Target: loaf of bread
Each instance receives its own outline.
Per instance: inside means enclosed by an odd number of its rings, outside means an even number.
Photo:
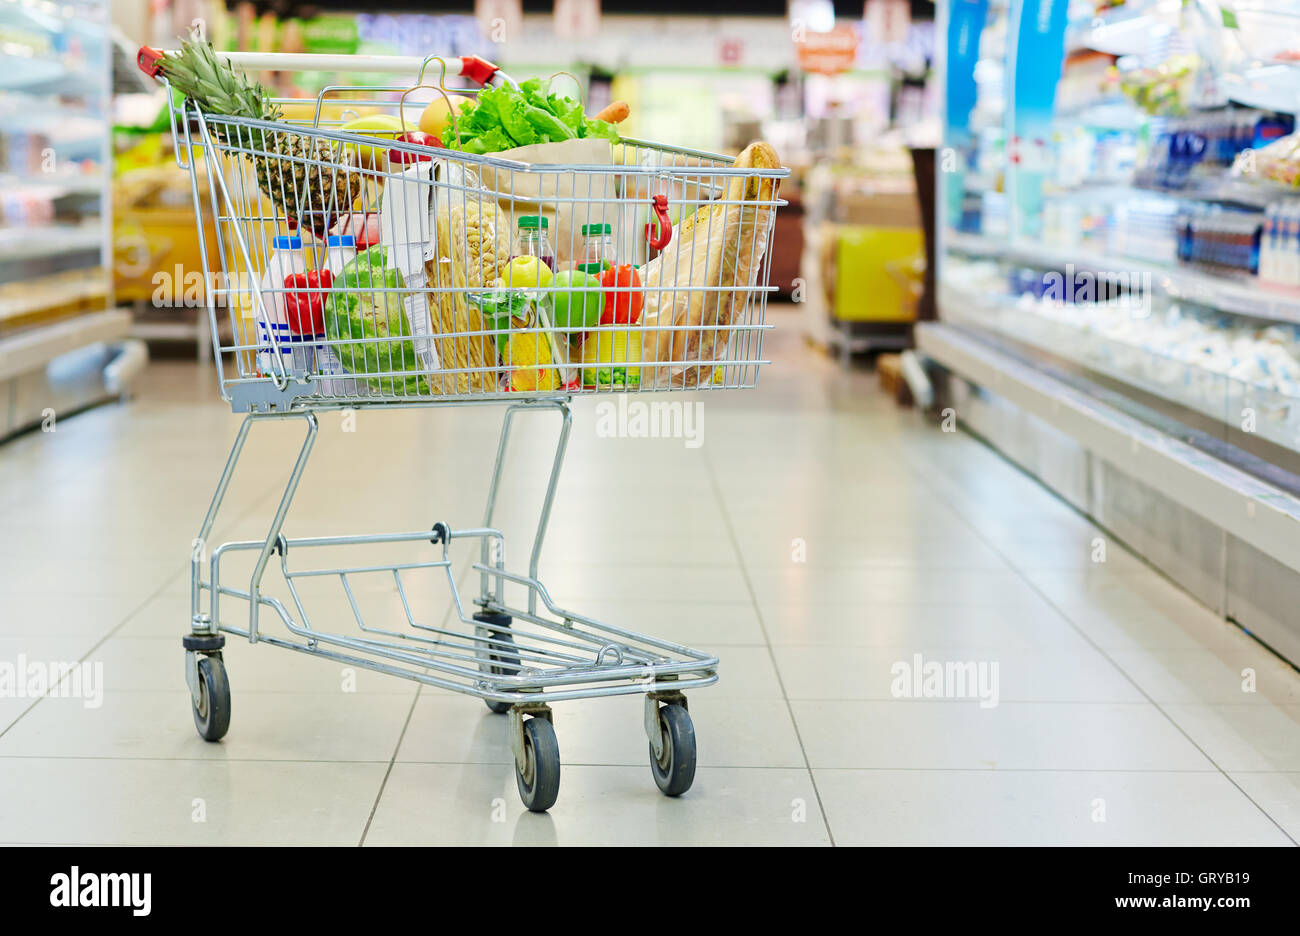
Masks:
[[[723,359],[736,324],[741,323],[762,266],[776,203],[777,179],[740,175],[727,178],[722,194],[679,225],[667,250],[644,267],[645,321],[644,360],[661,364],[646,369],[646,377],[653,386],[696,386],[712,379],[714,363]],[[776,169],[781,166],[775,150],[764,142],[754,142],[735,161],[734,168]]]

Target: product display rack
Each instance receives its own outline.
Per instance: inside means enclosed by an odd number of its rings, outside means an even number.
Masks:
[[[124,393],[141,360],[141,348],[119,344],[129,328],[129,316],[111,307],[111,239],[109,185],[111,94],[109,4],[101,0],[62,4],[0,0],[0,115],[4,127],[0,137],[0,400],[0,438],[45,420],[49,411],[65,414]]]
[[[1271,217],[1300,213],[1300,190],[1234,170],[1235,158],[1291,131],[1299,104],[1295,66],[1262,60],[1245,11],[1230,3],[1130,3],[1089,15],[1072,4],[1069,22],[1053,22],[1046,0],[1016,0],[1008,6],[965,0],[948,4],[940,23],[949,96],[945,142],[956,157],[957,171],[940,174],[939,323],[922,329],[918,343],[952,385],[945,389],[970,426],[1136,548],[1207,604],[1255,632],[1290,659],[1300,659],[1300,629],[1289,611],[1300,594],[1300,558],[1273,531],[1264,537],[1230,523],[1232,512],[1279,508],[1279,528],[1300,535],[1300,283],[1261,274]],[[1222,498],[1208,497],[1202,487],[1169,488],[1167,462],[1115,457],[1115,432],[1139,451],[1151,431],[1170,440],[1170,451],[1194,472],[1213,462]],[[1053,418],[1067,397],[1083,393],[1100,414],[1066,430]],[[1042,374],[1010,393],[999,372],[1024,374],[1027,369]],[[1061,72],[1033,74],[1051,68],[1053,54],[1063,57]],[[1294,3],[1271,4],[1288,16]],[[967,111],[953,101],[975,101]]]

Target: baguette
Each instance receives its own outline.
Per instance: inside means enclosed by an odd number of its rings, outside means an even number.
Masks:
[[[695,386],[712,378],[713,363],[723,358],[733,333],[729,326],[746,312],[766,249],[778,182],[772,178],[737,176],[728,179],[724,196],[703,207],[678,227],[674,245],[646,266],[643,279],[646,285],[646,332],[644,360],[664,362],[665,366],[648,369],[651,385]],[[749,145],[736,160],[734,168],[780,168],[779,160],[771,145],[759,142]]]
[[[692,238],[698,226],[722,211],[724,207],[720,202],[734,202],[744,199],[771,199],[758,190],[764,182],[771,190],[776,180],[736,176],[727,179],[724,197],[702,206],[677,228],[676,236],[684,242]],[[780,161],[773,147],[764,142],[756,141],[744,149],[733,163],[732,169],[752,168],[763,169],[780,168]]]

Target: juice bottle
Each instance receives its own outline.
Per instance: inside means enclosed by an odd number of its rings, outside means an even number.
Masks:
[[[555,255],[548,238],[548,219],[543,216],[521,216],[518,222],[518,230],[512,252],[512,257],[529,256],[536,257],[554,273],[556,269]]]
[[[606,269],[616,264],[616,259],[611,226],[606,223],[582,225],[583,246],[575,268],[598,275]]]
[[[354,395],[357,391],[355,378],[341,377],[345,372],[334,346],[327,341],[316,345],[315,364],[320,376],[319,388],[322,395]],[[356,238],[352,235],[332,235],[327,238],[325,265],[332,275],[332,282],[335,288],[341,288],[343,279],[342,270],[356,255]]]

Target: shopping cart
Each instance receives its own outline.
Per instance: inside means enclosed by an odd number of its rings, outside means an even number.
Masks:
[[[664,794],[678,796],[693,784],[697,746],[684,692],[717,681],[717,657],[599,621],[556,604],[537,573],[570,429],[572,396],[595,393],[726,389],[754,387],[762,360],[770,233],[783,169],[737,169],[723,156],[629,140],[605,147],[612,155],[596,164],[544,165],[430,148],[397,136],[339,129],[356,111],[380,108],[403,116],[411,84],[325,87],[302,119],[272,121],[208,113],[181,98],[170,109],[178,163],[191,174],[196,219],[208,204],[216,236],[198,226],[221,397],[244,417],[200,530],[192,562],[191,628],[183,643],[196,726],[204,740],[218,741],[228,730],[232,702],[222,651],[227,633],[482,698],[493,712],[509,714],[518,791],[529,810],[546,811],[559,794],[560,762],[550,702],[642,693],[652,773]],[[413,532],[289,538],[281,530],[312,450],[322,410],[501,404],[504,414],[482,525],[460,529],[442,521]],[[265,538],[205,547],[253,424],[301,419],[307,432]],[[639,264],[647,280],[586,281],[558,299],[557,289],[501,287],[510,234],[519,215],[558,220],[556,253],[577,261],[580,221],[607,224],[618,259]],[[560,428],[525,573],[506,568],[504,535],[493,525],[511,428],[519,413],[557,413]],[[472,56],[458,59],[228,53],[230,63],[249,70],[417,74],[416,84],[446,96],[448,77],[518,87],[496,67]],[[477,597],[468,609],[453,570],[452,543],[477,543]],[[453,611],[438,619],[412,580],[421,575],[446,579]],[[223,564],[238,552],[253,566],[246,589],[223,582]],[[275,556],[288,597],[269,595],[262,578]],[[247,601],[247,622],[222,622],[222,602]],[[376,616],[365,600],[378,580],[393,600]],[[577,321],[588,301],[615,313],[611,322]],[[140,66],[159,79],[158,50],[141,49]],[[679,224],[696,210],[687,234],[673,239],[673,211]],[[285,628],[264,629],[264,611]],[[437,68],[437,85],[423,82]]]

